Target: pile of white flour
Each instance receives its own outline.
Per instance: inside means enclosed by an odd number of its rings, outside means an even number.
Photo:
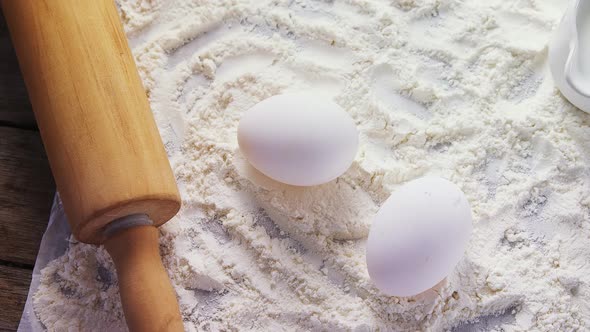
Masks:
[[[182,213],[163,227],[161,245],[164,261],[177,291],[187,330],[325,331],[494,330],[576,331],[590,327],[590,116],[572,107],[557,91],[547,69],[547,42],[565,7],[566,0],[513,0],[118,0],[120,12],[183,196]],[[473,208],[474,233],[465,257],[452,274],[436,288],[415,298],[384,297],[371,283],[366,269],[364,245],[372,219],[389,194],[406,181],[426,175],[437,175],[450,179],[464,190]],[[289,187],[269,180],[248,166],[238,148],[236,134],[239,117],[252,105],[277,93],[308,90],[333,98],[355,119],[360,133],[360,149],[352,168],[336,181],[310,188]],[[36,315],[49,330],[125,330],[113,264],[103,248],[73,242],[65,255],[47,266],[34,299]]]

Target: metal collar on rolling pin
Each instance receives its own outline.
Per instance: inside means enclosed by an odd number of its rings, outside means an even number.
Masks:
[[[154,224],[147,214],[134,214],[116,219],[111,222],[104,227],[103,234],[105,238],[109,238],[113,235],[120,231],[131,227],[142,226],[153,226]]]
[[[181,201],[177,186],[140,77],[135,65],[114,0],[0,0],[17,55],[55,181],[73,234],[79,241],[95,244],[103,244],[113,259],[117,272],[121,302],[129,331],[183,331],[183,323],[176,295],[160,256],[158,227],[169,220],[179,211]]]

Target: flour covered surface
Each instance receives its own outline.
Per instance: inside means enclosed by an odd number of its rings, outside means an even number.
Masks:
[[[590,169],[590,116],[571,106],[557,91],[547,69],[547,43],[567,3],[559,0],[510,1],[444,0],[248,0],[118,0],[120,13],[181,191],[183,206],[180,214],[161,228],[161,249],[164,262],[177,292],[187,331],[440,331],[445,330],[468,331],[580,331],[590,327]],[[474,231],[465,256],[446,280],[425,293],[409,298],[390,297],[379,292],[369,280],[365,259],[365,242],[376,211],[396,188],[421,176],[441,176],[460,186],[472,207]],[[293,187],[270,180],[249,166],[239,151],[236,132],[241,115],[258,102],[276,94],[309,91],[333,99],[355,120],[359,133],[359,150],[350,170],[334,181],[315,187]],[[41,283],[34,297],[35,314],[48,330],[125,330],[114,266],[104,249],[72,241],[67,253],[44,268]]]

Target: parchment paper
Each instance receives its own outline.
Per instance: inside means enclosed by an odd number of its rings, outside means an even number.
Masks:
[[[18,329],[19,332],[46,331],[44,327],[39,321],[33,311],[32,298],[39,285],[40,275],[41,270],[51,261],[61,256],[65,252],[69,245],[69,240],[71,232],[58,194],[56,194],[54,200],[49,218],[49,223],[42,239],[38,254],[33,271],[32,279],[27,299]]]

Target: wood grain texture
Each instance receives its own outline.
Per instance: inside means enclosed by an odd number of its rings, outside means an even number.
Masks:
[[[180,197],[161,138],[151,112],[149,103],[123,30],[115,4],[112,0],[0,0],[4,12],[55,180],[73,233],[79,240],[89,243],[101,243],[105,241],[104,227],[113,220],[132,214],[147,214],[157,227],[166,222],[175,215],[180,206]]]
[[[0,265],[0,331],[14,331],[17,329],[27,296],[29,286],[31,279],[32,271],[30,270]]]
[[[4,18],[1,15],[0,20],[0,125],[9,126],[13,126],[32,129],[36,128],[36,124],[29,100],[24,82],[21,75],[14,49],[10,41],[10,36],[8,32]]]
[[[0,127],[0,260],[30,265],[34,265],[39,245],[47,224],[52,200],[55,191],[55,187],[41,141],[38,132],[34,131],[4,127]]]
[[[114,261],[117,272],[122,304],[127,324],[130,331],[184,331],[182,320],[176,296],[168,275],[162,263],[159,253],[159,232],[154,226],[139,226],[123,230],[110,237],[105,243],[105,247]]]
[[[29,100],[3,16],[0,12],[0,331],[16,331],[26,299],[31,278],[32,269],[13,267],[14,263],[20,266],[32,267],[36,257],[41,238],[46,226],[55,188],[49,169],[48,163],[39,136]],[[16,128],[33,129],[26,130]]]
[[[89,243],[102,243],[106,240],[116,257],[120,280],[130,280],[119,284],[127,324],[132,331],[182,331],[182,321],[175,294],[159,257],[157,231],[154,226],[132,227],[119,232],[108,239],[104,227],[119,218],[134,214],[148,215],[156,227],[163,224],[175,215],[180,207],[180,197],[173,174],[144,89],[125,36],[115,4],[112,0],[0,0],[52,170],[73,233],[79,240]],[[148,246],[151,250],[124,250]]]

